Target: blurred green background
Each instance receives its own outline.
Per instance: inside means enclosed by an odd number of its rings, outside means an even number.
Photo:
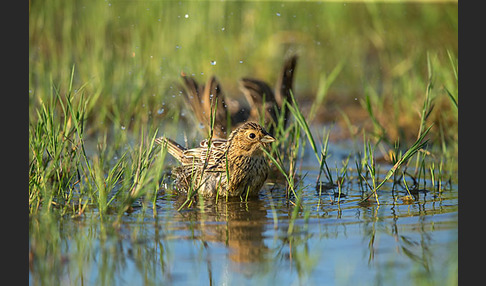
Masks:
[[[422,107],[428,79],[427,56],[433,66],[435,109],[431,119],[446,124],[453,130],[442,136],[457,141],[457,109],[453,108],[444,88],[457,98],[458,12],[457,1],[436,3],[422,2],[353,2],[201,1],[96,1],[31,0],[29,7],[29,109],[32,121],[36,121],[34,109],[52,95],[53,84],[62,93],[68,89],[71,71],[74,65],[74,89],[81,87],[88,101],[88,115],[87,134],[112,128],[120,125],[132,130],[147,124],[157,126],[166,119],[177,117],[182,104],[177,85],[182,71],[204,83],[211,74],[218,77],[227,96],[238,98],[242,96],[238,89],[238,79],[245,76],[258,77],[273,85],[286,55],[294,53],[299,55],[294,87],[296,96],[304,109],[311,105],[317,92],[326,85],[326,79],[333,69],[342,64],[340,72],[327,90],[326,99],[319,108],[317,121],[339,121],[344,111],[352,124],[361,124],[369,120],[363,107],[364,97],[368,93],[376,116],[392,137],[416,135],[418,126],[407,132],[420,121],[417,114]]]

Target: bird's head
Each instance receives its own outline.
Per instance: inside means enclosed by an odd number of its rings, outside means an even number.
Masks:
[[[261,154],[262,152],[261,148],[265,148],[271,143],[275,141],[275,138],[266,131],[262,126],[257,123],[253,122],[246,122],[231,133],[228,139],[230,142],[230,148],[246,153],[245,155],[249,155],[252,156]]]

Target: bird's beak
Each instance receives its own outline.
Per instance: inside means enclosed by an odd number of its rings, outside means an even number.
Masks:
[[[275,138],[272,136],[268,134],[264,136],[260,139],[260,142],[265,143],[270,143],[275,141]]]

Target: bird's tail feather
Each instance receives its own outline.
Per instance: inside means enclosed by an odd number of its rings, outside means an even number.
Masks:
[[[167,151],[174,157],[179,161],[181,162],[183,158],[183,152],[187,149],[182,146],[173,140],[165,137],[160,137],[155,139],[155,143],[156,143],[163,146],[167,145]]]

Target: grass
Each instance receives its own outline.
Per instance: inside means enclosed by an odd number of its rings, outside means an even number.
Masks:
[[[29,205],[31,211],[39,208],[42,202],[46,203],[48,210],[53,205],[59,205],[70,204],[75,192],[75,188],[79,183],[81,178],[79,166],[87,159],[83,143],[84,121],[86,102],[83,96],[78,94],[79,99],[75,104],[75,95],[72,87],[73,69],[67,92],[63,97],[57,88],[53,85],[51,101],[41,104],[41,108],[35,111],[38,119],[35,123],[30,125],[29,132],[30,163],[29,168]],[[56,115],[56,105],[62,110],[62,117]]]
[[[296,74],[296,96],[306,103],[315,98],[321,103],[315,106],[309,119],[311,123],[324,120],[336,106],[343,108],[357,98],[360,103],[365,83],[378,120],[386,128],[391,140],[401,137],[400,133],[417,135],[407,130],[416,123],[416,103],[423,93],[421,86],[426,75],[426,63],[427,53],[438,70],[449,70],[453,64],[454,73],[437,72],[438,77],[448,91],[457,99],[457,84],[454,79],[457,69],[457,3],[447,3],[438,5],[401,3],[391,5],[376,3],[357,3],[344,6],[340,3],[275,3],[235,2],[173,3],[111,1],[107,2],[68,2],[56,0],[46,5],[41,1],[31,1],[29,21],[29,66],[30,112],[34,111],[42,101],[50,97],[51,79],[55,84],[68,82],[72,66],[76,64],[75,86],[85,85],[86,95],[91,98],[87,107],[89,129],[87,135],[95,136],[114,126],[124,126],[129,130],[139,130],[143,126],[160,123],[180,116],[181,103],[177,84],[181,70],[203,82],[211,75],[216,74],[229,95],[238,95],[237,79],[250,74],[274,83],[284,54],[288,52],[301,53]],[[456,113],[447,104],[433,115],[438,122],[448,120],[446,116],[440,119],[441,113]],[[446,141],[454,142],[454,132],[444,129]],[[402,30],[403,22],[410,22],[405,33],[393,33]],[[325,109],[317,107],[328,105]]]
[[[368,115],[364,123],[360,121],[343,105],[338,110],[347,130],[371,135],[370,142],[363,141],[365,158],[356,161],[360,185],[366,183],[378,202],[377,190],[393,176],[394,182],[400,168],[415,156],[414,178],[423,179],[426,171],[434,177],[434,186],[440,186],[445,161],[457,157],[457,118],[458,100],[457,35],[453,34],[457,19],[452,16],[457,4],[429,5],[383,5],[374,3],[354,4],[347,9],[337,4],[326,5],[287,3],[283,5],[227,2],[186,5],[144,3],[132,4],[115,1],[111,3],[70,3],[55,1],[47,6],[37,1],[30,4],[30,43],[29,106],[30,116],[29,139],[29,211],[34,214],[40,208],[61,208],[64,213],[81,214],[89,208],[97,208],[102,215],[111,208],[126,210],[138,199],[155,194],[164,169],[165,153],[154,156],[150,139],[157,135],[161,122],[167,126],[189,121],[188,111],[180,113],[178,74],[183,71],[203,81],[211,74],[216,74],[230,93],[236,86],[235,78],[256,71],[254,75],[273,81],[282,59],[281,44],[288,42],[290,51],[306,49],[300,57],[292,101],[283,106],[293,115],[294,122],[284,129],[280,123],[275,131],[280,146],[272,150],[273,162],[283,173],[292,195],[298,200],[298,163],[302,159],[308,143],[320,168],[316,186],[321,186],[321,173],[325,174],[331,188],[340,178],[333,178],[327,162],[329,156],[327,146],[334,133],[328,132],[319,146],[311,131],[312,125],[323,121],[321,111],[326,104],[330,110],[338,92],[344,104],[361,92],[357,101]],[[385,31],[385,26],[391,31],[403,16],[401,12],[405,7],[419,23],[429,28],[428,32],[440,31],[442,43],[427,42],[426,48],[409,51],[399,45],[405,40]],[[375,152],[394,149],[393,165],[383,180],[378,180],[374,160]],[[425,162],[424,132],[431,146],[441,146],[442,152],[432,152],[441,162]],[[295,28],[283,38],[270,35],[272,25],[288,26],[291,20]],[[360,51],[338,49],[345,41],[370,43]],[[308,20],[318,14],[328,29],[304,28]],[[216,32],[213,42],[201,45],[202,36],[193,37],[185,31],[204,34]],[[237,25],[241,20],[252,33],[248,48],[229,44],[244,41],[250,34]],[[424,35],[424,29],[413,26],[402,37],[410,39]],[[344,83],[365,81],[363,90],[343,89]],[[350,14],[364,23],[360,28],[343,19]],[[214,16],[225,10],[234,14],[223,21]],[[207,21],[207,30],[192,30],[199,21]],[[434,17],[445,17],[448,28],[433,21]],[[268,67],[257,63],[270,54]],[[171,32],[163,28],[170,20],[175,24]],[[246,11],[264,20],[255,22]],[[395,149],[399,144],[412,146],[404,150]],[[207,11],[210,16],[202,16],[197,9]],[[87,141],[98,145],[88,150]],[[322,39],[335,39],[323,46]],[[263,49],[250,49],[258,42]],[[197,47],[200,53],[187,53]],[[426,131],[426,123],[435,127]],[[317,66],[309,61],[324,63]],[[372,70],[379,65],[382,71]],[[189,200],[197,192],[190,192]],[[426,44],[417,40],[416,45]],[[337,35],[349,34],[344,38]]]
[[[117,200],[119,210],[127,210],[134,201],[145,195],[152,194],[147,190],[154,187],[157,191],[159,182],[162,178],[165,152],[154,156],[154,140],[158,130],[152,131],[152,139],[148,141],[142,129],[137,150],[125,150],[119,158],[113,155],[119,151],[108,147],[106,134],[98,141],[96,153],[91,155],[87,155],[85,140],[86,107],[89,103],[85,98],[82,87],[74,92],[71,80],[66,94],[61,94],[58,87],[53,86],[53,93],[51,101],[42,104],[42,108],[35,110],[39,120],[30,125],[29,132],[30,163],[29,168],[29,208],[31,215],[42,209],[49,211],[53,208],[60,209],[62,214],[81,215],[89,208],[97,209],[101,217]],[[74,67],[71,74],[74,75]]]
[[[282,239],[282,261],[290,260],[306,278],[319,261],[308,242],[318,234],[308,221],[315,206],[317,212],[331,205],[338,207],[338,217],[351,199],[345,194],[356,193],[361,200],[353,208],[369,212],[373,228],[369,236],[370,260],[379,255],[379,232],[380,206],[391,204],[394,211],[401,205],[416,204],[420,192],[441,198],[457,181],[458,137],[457,133],[459,96],[458,91],[457,3],[428,4],[416,3],[319,3],[231,1],[220,2],[66,1],[29,1],[29,250],[36,256],[31,280],[59,284],[58,272],[65,269],[83,284],[86,271],[94,265],[108,278],[98,277],[101,283],[111,284],[127,259],[135,259],[138,265],[158,265],[166,275],[177,257],[167,238],[174,237],[171,218],[160,211],[160,198],[172,200],[170,181],[166,177],[171,165],[164,148],[154,148],[154,138],[161,135],[183,138],[190,145],[212,134],[200,134],[180,96],[180,73],[184,72],[202,83],[211,75],[217,75],[227,96],[239,99],[237,79],[249,75],[274,83],[285,54],[299,53],[292,101],[283,105],[293,118],[284,128],[282,115],[274,131],[277,141],[267,155],[284,182],[265,187],[265,201],[270,200],[267,216],[273,221],[276,241]],[[203,213],[213,202],[193,204],[198,189],[193,189],[176,209],[194,227],[192,237],[199,236],[196,225],[211,216]],[[120,251],[108,237],[118,233],[132,242],[133,253]],[[154,224],[156,251],[152,252],[144,245],[146,221]],[[347,150],[343,161],[332,149],[344,139],[353,139],[355,150]],[[450,276],[443,279],[454,285],[456,257],[444,265],[452,269]],[[139,220],[137,227],[120,228],[127,217]],[[236,202],[217,197],[216,205],[231,206]],[[211,247],[203,246],[201,257],[212,257]],[[414,278],[420,284],[424,275],[418,265]],[[103,250],[100,255],[91,244],[98,238]],[[242,196],[241,201],[247,208],[256,202]],[[71,231],[64,229],[68,222],[81,225]],[[228,239],[233,234],[229,220],[225,222]],[[229,218],[234,213],[227,209],[225,213],[210,214]],[[315,188],[316,204],[311,206],[309,196]],[[328,194],[337,198],[328,202],[320,199]],[[337,233],[326,226],[325,236]],[[144,215],[152,210],[153,220]],[[65,242],[73,236],[72,245]]]

